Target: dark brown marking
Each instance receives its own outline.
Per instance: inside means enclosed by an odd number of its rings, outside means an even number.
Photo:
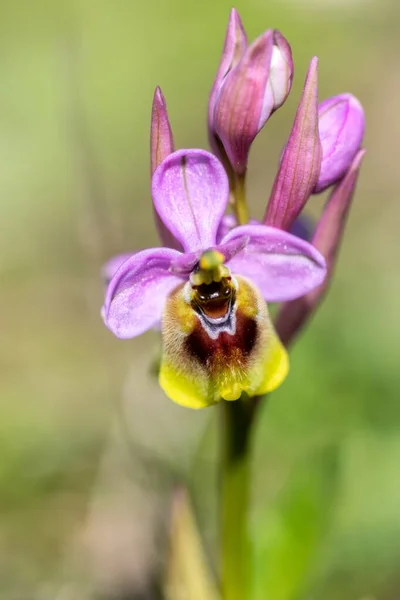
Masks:
[[[210,337],[199,320],[194,330],[188,337],[185,342],[185,350],[202,365],[212,370],[214,362],[214,360],[223,361],[228,364],[233,360],[237,363],[246,361],[254,348],[257,341],[258,332],[256,320],[240,314],[236,315],[236,332],[233,336],[226,332],[221,332],[215,340]]]

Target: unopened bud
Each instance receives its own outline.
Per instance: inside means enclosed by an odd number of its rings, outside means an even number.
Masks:
[[[230,40],[230,55],[223,54],[223,61],[229,65],[223,74],[220,67],[210,96],[209,109],[209,134],[212,147],[217,154],[225,153],[234,172],[242,176],[246,170],[251,144],[272,113],[284,103],[290,91],[293,75],[293,64],[290,46],[283,36],[278,31],[268,30],[247,47],[245,34],[239,18],[235,10],[236,20],[232,20],[232,13],[226,40]],[[225,41],[224,53],[227,47],[227,41]]]
[[[298,108],[290,136],[282,155],[279,168],[268,204],[263,223],[289,231],[305,205],[317,182],[320,171],[321,159],[321,146],[318,131],[318,60],[315,56],[311,61],[307,75],[303,92]]]
[[[319,106],[319,134],[322,147],[322,162],[318,181],[313,193],[320,192],[340,180],[348,170],[361,146],[365,124],[363,108],[357,99],[351,94],[342,94],[324,100]]]

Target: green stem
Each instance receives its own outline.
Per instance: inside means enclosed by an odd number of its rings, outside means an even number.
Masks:
[[[252,427],[252,412],[247,401],[242,399],[233,402],[221,401],[222,419],[221,489],[221,572],[222,594],[223,600],[248,600],[249,583],[248,579],[249,545],[247,523],[250,488],[250,438]]]
[[[239,225],[247,224],[249,221],[249,215],[246,198],[245,179],[246,174],[240,175],[235,174],[233,183],[232,190],[234,201],[233,209]]]

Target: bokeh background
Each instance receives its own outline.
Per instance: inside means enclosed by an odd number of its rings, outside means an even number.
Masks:
[[[1,276],[0,413],[0,599],[158,598],[157,583],[165,558],[171,491],[176,482],[186,482],[191,491],[209,556],[216,555],[217,409],[193,413],[174,405],[163,396],[149,370],[157,357],[159,337],[153,332],[131,341],[118,341],[103,327],[99,314],[103,291],[99,273],[103,261],[114,254],[157,244],[149,191],[149,125],[153,89],[159,84],[166,96],[177,147],[207,147],[205,120],[208,95],[220,56],[231,1],[135,0],[2,0],[0,4],[0,272]],[[236,4],[251,39],[269,27],[278,27],[292,44],[296,68],[293,92],[284,107],[275,114],[253,146],[249,178],[249,196],[253,214],[261,217],[269,194],[279,154],[290,128],[310,57],[320,57],[320,98],[351,90],[366,109],[368,148],[333,288],[325,304],[293,350],[291,376],[261,411],[255,442],[252,530],[256,600],[320,599],[329,600],[396,600],[400,594],[400,321],[398,316],[400,192],[398,99],[400,92],[399,45],[400,18],[397,0],[315,0],[311,2],[275,0],[239,0]],[[324,200],[321,196],[311,200],[309,213],[317,216]]]

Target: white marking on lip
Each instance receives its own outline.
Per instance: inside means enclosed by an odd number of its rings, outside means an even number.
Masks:
[[[208,335],[211,339],[216,340],[221,333],[225,332],[232,336],[236,334],[236,306],[234,305],[226,316],[213,319],[205,316],[203,313],[198,313],[195,311],[196,316],[198,317],[202,326],[206,331]]]

